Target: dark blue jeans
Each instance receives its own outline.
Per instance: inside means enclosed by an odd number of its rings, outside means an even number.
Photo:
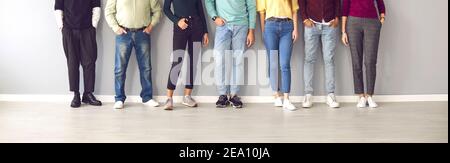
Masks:
[[[140,75],[140,79],[142,90],[140,95],[143,102],[147,102],[153,98],[152,86],[151,69],[151,53],[150,36],[142,31],[135,32],[129,32],[126,34],[116,36],[116,42],[115,65],[115,89],[116,95],[115,100],[124,102],[126,99],[125,91],[124,89],[126,77],[126,73],[131,54],[133,48],[135,48],[137,61],[139,67]]]

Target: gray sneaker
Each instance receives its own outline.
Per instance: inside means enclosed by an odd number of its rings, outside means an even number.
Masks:
[[[173,103],[173,99],[167,99],[166,104],[165,102],[164,110],[169,110],[167,111],[173,110],[174,106]]]
[[[183,99],[183,100],[182,104],[188,107],[197,107],[198,105],[196,101],[190,96],[185,96]]]

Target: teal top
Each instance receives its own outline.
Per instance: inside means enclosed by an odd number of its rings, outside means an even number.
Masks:
[[[206,0],[206,8],[209,16],[213,17],[217,16],[225,19],[227,24],[238,25],[248,25],[250,29],[255,29],[256,25],[256,0]]]

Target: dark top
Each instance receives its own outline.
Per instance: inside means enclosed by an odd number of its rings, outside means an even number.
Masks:
[[[96,7],[100,7],[101,3],[100,0],[55,0],[55,10],[62,10],[63,12],[63,20],[64,26],[65,28],[74,29],[84,29],[91,28],[92,26],[92,17],[93,13],[92,9]]]
[[[337,17],[340,17],[341,9],[341,1],[339,0],[299,0],[300,13],[301,13],[303,20],[310,19],[311,19],[317,22],[321,22],[325,19],[325,22],[329,22]]]
[[[370,18],[377,19],[379,15],[377,14],[386,13],[384,1],[382,0],[343,0],[343,11],[342,15],[345,16],[350,16],[364,18]],[[378,13],[377,11],[378,8]]]
[[[204,33],[208,33],[207,28],[206,20],[203,6],[202,1],[203,0],[165,0],[164,5],[164,12],[171,21],[176,25],[178,25],[179,20],[190,16],[194,17],[198,17],[201,21],[202,26],[203,30]],[[173,3],[174,12],[173,13],[171,9]]]

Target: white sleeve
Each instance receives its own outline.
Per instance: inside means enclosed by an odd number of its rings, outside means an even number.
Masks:
[[[61,29],[63,28],[63,23],[64,25],[63,20],[63,11],[61,10],[55,10],[54,13],[57,25],[58,28]]]
[[[93,7],[92,23],[93,27],[97,28],[101,15],[101,8],[99,7],[95,7],[94,9]]]

